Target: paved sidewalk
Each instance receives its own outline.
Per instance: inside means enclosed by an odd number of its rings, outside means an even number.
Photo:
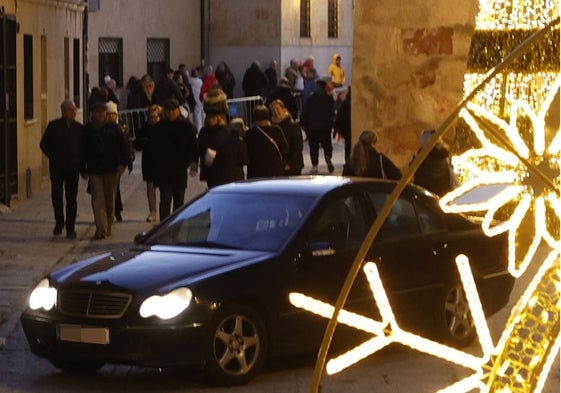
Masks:
[[[2,206],[0,214],[0,346],[16,326],[19,316],[29,293],[35,284],[49,271],[58,266],[62,266],[100,252],[123,248],[132,242],[136,234],[149,229],[153,225],[145,221],[148,213],[145,185],[140,172],[141,154],[138,154],[131,175],[126,172],[121,177],[121,191],[124,204],[123,222],[114,224],[111,237],[100,241],[91,241],[95,231],[90,195],[86,193],[86,181],[80,180],[78,199],[78,213],[76,225],[77,240],[67,240],[64,231],[62,236],[53,236],[54,218],[50,198],[50,182],[46,180],[42,190],[35,195],[10,209]],[[198,177],[190,178],[186,194],[186,202],[206,190],[206,183],[198,181]],[[343,141],[339,142],[334,141],[334,155],[333,159],[336,169],[334,174],[341,174],[343,162]],[[307,174],[311,167],[306,141],[304,151],[305,167],[303,173]],[[320,149],[319,174],[328,174],[327,169]]]

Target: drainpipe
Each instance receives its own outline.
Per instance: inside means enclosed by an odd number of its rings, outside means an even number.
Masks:
[[[2,58],[4,63],[3,66],[3,86],[1,93],[4,97],[5,103],[5,108],[0,108],[3,118],[4,116],[4,150],[2,154],[4,157],[4,203],[7,207],[10,203],[9,180],[9,156],[8,152],[9,146],[9,96],[7,89],[8,71],[7,66],[8,62],[7,58],[8,54],[7,47],[7,20],[4,8],[4,5],[0,9],[0,16],[2,20],[2,36],[4,41],[2,44],[3,49]]]
[[[200,38],[200,52],[201,64],[210,63],[209,54],[209,46],[210,24],[210,0],[200,0],[200,31],[201,29]]]
[[[82,40],[82,62],[83,66],[82,73],[83,98],[82,102],[83,112],[83,124],[85,124],[89,117],[89,109],[87,103],[89,88],[89,79],[87,71],[87,63],[88,55],[87,57],[88,47],[88,2],[89,1],[85,0],[85,6],[83,12]]]

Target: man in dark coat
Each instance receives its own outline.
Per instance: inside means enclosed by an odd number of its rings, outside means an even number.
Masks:
[[[91,121],[86,124],[85,128],[86,162],[84,178],[88,178],[88,184],[92,200],[92,205],[96,230],[94,237],[95,240],[103,239],[111,235],[111,229],[114,219],[115,200],[119,178],[128,164],[130,156],[129,144],[117,123],[107,121],[106,104],[98,101],[91,106]]]
[[[176,82],[173,80],[174,70],[169,67],[166,72],[156,83],[156,84],[152,99],[152,102],[158,104],[162,106],[167,101],[171,99],[176,99],[181,106],[186,102],[185,98]]]
[[[261,69],[259,61],[254,61],[251,65],[246,71],[243,78],[242,83],[242,88],[246,97],[255,96],[259,96],[263,97],[265,95],[268,84],[267,78],[265,74]]]
[[[327,91],[327,82],[320,78],[316,83],[316,88],[312,93],[304,104],[303,110],[300,122],[306,133],[308,139],[310,150],[310,155],[312,166],[312,174],[318,173],[319,151],[320,144],[324,152],[324,157],[330,174],[334,171],[334,167],[332,163],[332,157],[333,149],[331,139],[331,132],[333,127],[334,119],[335,103],[332,96]]]
[[[247,147],[249,159],[247,170],[247,178],[257,178],[276,177],[284,175],[284,167],[287,151],[288,153],[288,144],[282,130],[277,125],[271,125],[269,111],[265,105],[259,105],[254,108],[253,114],[254,126],[247,131],[245,139]]]
[[[184,197],[187,184],[187,175],[188,169],[192,176],[198,172],[197,165],[197,148],[196,131],[191,122],[180,117],[179,102],[173,98],[164,102],[164,109],[165,119],[158,123],[155,130],[152,134],[149,142],[154,166],[154,185],[160,189],[160,220],[165,219],[170,213],[173,200],[173,211],[177,210],[184,202]]]
[[[75,120],[76,114],[76,107],[73,101],[66,100],[60,105],[62,117],[49,122],[40,142],[40,148],[49,160],[49,168],[51,184],[51,198],[54,211],[55,221],[54,235],[60,235],[64,226],[66,226],[67,239],[76,239],[75,225],[77,210],[77,196],[80,173],[83,169],[85,156],[84,145],[84,130],[83,125]],[[65,194],[66,204],[66,222],[65,220],[63,204],[63,193]]]

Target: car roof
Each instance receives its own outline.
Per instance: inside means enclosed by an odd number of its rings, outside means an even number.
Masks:
[[[334,189],[341,188],[351,184],[362,183],[375,183],[388,182],[382,179],[353,177],[331,176],[296,176],[294,177],[286,177],[255,179],[235,182],[213,188],[208,192],[215,193],[265,193],[316,196],[323,195]]]

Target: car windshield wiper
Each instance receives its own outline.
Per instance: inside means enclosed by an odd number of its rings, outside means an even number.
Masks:
[[[193,241],[189,242],[178,243],[175,245],[190,246],[201,247],[214,248],[235,249],[242,249],[239,247],[230,245],[222,243],[209,241],[198,241],[196,242]]]

